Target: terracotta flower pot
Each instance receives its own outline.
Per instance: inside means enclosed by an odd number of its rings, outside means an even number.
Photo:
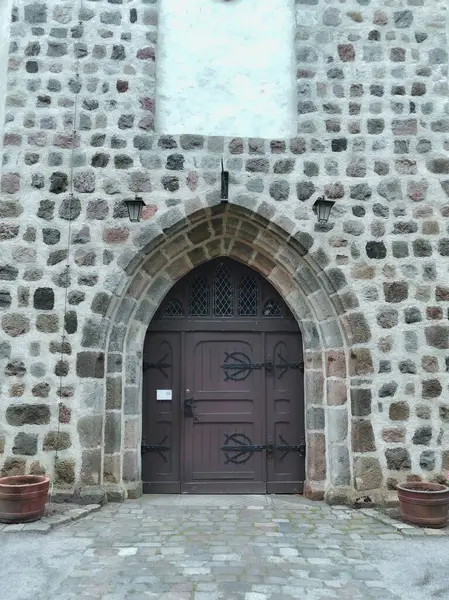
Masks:
[[[49,478],[45,476],[29,475],[22,476],[13,476],[0,478],[0,522],[5,523],[23,523],[35,521],[41,518],[44,514],[46,499],[49,487]]]
[[[423,527],[436,528],[444,527],[448,523],[449,505],[449,487],[438,483],[416,482],[397,484],[397,490],[401,513],[404,520]]]

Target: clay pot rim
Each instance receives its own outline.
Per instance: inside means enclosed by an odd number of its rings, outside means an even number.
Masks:
[[[401,491],[421,494],[425,495],[430,494],[446,494],[449,490],[449,486],[444,484],[435,483],[429,482],[409,482],[405,483],[401,483],[397,484],[396,489]],[[439,486],[435,489],[431,490],[425,490],[419,489],[419,486]]]
[[[13,487],[16,489],[20,488],[25,489],[37,485],[41,485],[49,482],[50,480],[48,476],[36,475],[19,475],[15,476],[9,476],[0,478],[0,487]],[[19,483],[20,480],[26,480],[29,479],[28,483]]]

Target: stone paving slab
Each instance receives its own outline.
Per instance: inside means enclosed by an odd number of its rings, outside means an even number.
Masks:
[[[373,518],[386,525],[390,526],[398,531],[403,535],[408,536],[430,536],[434,537],[443,536],[449,536],[449,525],[443,528],[423,528],[403,521],[399,514],[399,510],[388,511],[395,516],[391,516],[378,509],[361,509],[362,513]]]
[[[407,600],[412,597],[397,592],[387,566],[380,567],[381,557],[389,549],[415,543],[401,529],[381,520],[377,512],[369,509],[355,510],[342,506],[330,506],[291,496],[146,496],[121,504],[109,504],[44,536],[38,550],[30,550],[30,561],[35,560],[40,578],[48,570],[47,584],[42,592],[34,590],[27,595],[15,595],[12,589],[1,600],[90,600],[290,600],[299,598],[307,600],[343,599],[348,600]],[[11,534],[2,538],[13,570],[16,555],[22,562],[34,537]],[[431,544],[446,541],[446,537],[436,539],[429,535],[422,541]],[[10,578],[4,566],[0,564],[0,578]],[[55,560],[59,561],[57,570],[48,568]]]
[[[48,504],[44,515],[39,521],[23,524],[4,524],[0,523],[0,533],[34,533],[47,534],[53,529],[58,526],[67,524],[87,516],[102,509],[100,504],[92,504],[83,506],[71,504],[59,504],[61,505]]]
[[[369,600],[391,600],[398,598],[384,587],[380,573],[363,559],[363,554],[354,546],[360,538],[386,539],[390,536],[399,537],[400,533],[359,511],[309,502],[301,498],[265,496],[148,496],[120,505],[107,505],[100,512],[55,533],[60,536],[89,537],[91,544],[84,552],[78,567],[57,591],[57,598],[71,600],[79,597],[106,600],[154,598],[160,600],[275,600],[345,598]]]

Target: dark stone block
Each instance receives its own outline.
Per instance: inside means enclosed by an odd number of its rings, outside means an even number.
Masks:
[[[364,343],[370,341],[371,337],[371,333],[365,316],[363,313],[347,313],[347,318],[349,326],[349,332],[352,338],[352,343],[356,344],[359,343]]]
[[[422,380],[422,398],[426,399],[431,398],[438,398],[441,394],[443,389],[441,384],[438,379],[431,379],[427,380]]]
[[[84,448],[94,448],[100,446],[102,443],[103,423],[103,419],[102,415],[89,415],[78,419],[77,425],[77,429],[81,445]]]
[[[179,154],[172,154],[167,157],[166,166],[167,170],[183,170],[184,168],[184,162],[185,160],[183,155]]]
[[[44,243],[48,245],[53,245],[57,244],[60,240],[60,231],[56,229],[48,228],[44,228],[42,231]]]
[[[416,374],[417,372],[417,368],[415,363],[411,360],[405,360],[399,362],[399,370],[401,373],[408,374]]]
[[[26,455],[31,456],[37,454],[37,449],[38,435],[21,432],[17,434],[14,440],[14,444],[12,450],[13,454]]]
[[[420,457],[420,467],[425,470],[430,471],[434,470],[435,469],[436,461],[435,452],[430,450],[423,451]]]
[[[394,448],[392,449],[388,449],[385,451],[385,455],[387,463],[387,468],[390,470],[395,470],[399,471],[404,470],[411,470],[411,461],[409,453],[405,448]]]
[[[290,186],[287,180],[279,180],[271,183],[269,190],[270,196],[276,201],[283,201],[288,200],[289,195],[290,191]]]
[[[45,220],[52,220],[54,211],[55,204],[53,201],[47,200],[41,200],[39,206],[37,213],[37,216]]]
[[[396,326],[398,323],[398,311],[394,309],[387,308],[379,309],[379,310],[376,316],[376,319],[379,326],[385,329],[389,329]]]
[[[246,172],[261,172],[268,173],[269,167],[269,160],[262,158],[255,158],[246,160]]]
[[[429,445],[432,437],[432,426],[424,426],[417,429],[414,434],[412,440],[413,444],[418,445]]]
[[[398,386],[397,382],[393,381],[383,383],[379,390],[378,395],[381,398],[394,396],[397,390]]]
[[[77,290],[70,292],[68,296],[68,303],[72,305],[77,305],[84,301],[85,297],[85,293]]]
[[[316,190],[315,186],[312,182],[308,181],[305,181],[296,183],[296,190],[297,196],[300,201],[306,201],[314,194]]]
[[[66,485],[70,485],[74,483],[75,479],[75,464],[73,460],[65,459],[57,459],[55,466],[55,483],[62,486]]]
[[[392,244],[393,257],[398,258],[403,258],[409,256],[408,242],[398,241],[394,241]]]
[[[435,325],[426,328],[425,333],[426,341],[429,346],[441,349],[449,349],[449,327],[444,325]]]
[[[21,426],[29,424],[33,424],[38,425],[50,423],[50,407],[44,404],[22,404],[20,405],[10,405],[6,410],[6,420],[9,425],[16,426]]]
[[[14,360],[6,364],[5,371],[4,371],[6,376],[12,376],[21,377],[26,374],[26,368],[24,362],[19,360]]]
[[[180,135],[180,143],[181,147],[185,150],[202,149],[204,145],[204,137],[199,135]]]
[[[376,447],[372,425],[369,420],[359,419],[353,420],[352,427],[352,448],[354,452],[372,452],[376,450]]]
[[[163,176],[161,180],[163,188],[168,191],[173,192],[178,191],[180,186],[178,177],[172,176]]]
[[[66,313],[64,317],[65,324],[65,328],[66,332],[70,335],[76,333],[77,329],[77,315],[76,311],[72,310]]]
[[[385,281],[383,285],[384,294],[386,302],[393,303],[399,303],[408,298],[408,286],[407,282],[404,281],[394,282],[389,283]]]
[[[77,198],[70,197],[63,200],[60,206],[59,211],[59,217],[66,220],[73,220],[77,219],[81,212],[81,201]]]
[[[324,430],[325,422],[324,412],[324,408],[320,407],[310,407],[307,411],[307,425],[308,429],[317,430]]]
[[[449,256],[449,238],[443,238],[439,240],[438,245],[438,250],[441,256]]]
[[[76,372],[79,377],[103,378],[105,367],[104,352],[79,352],[77,355]]]
[[[47,433],[44,439],[43,446],[43,451],[56,451],[65,450],[71,447],[70,433],[66,432],[59,431],[52,431]]]
[[[122,376],[118,377],[108,377],[106,381],[106,410],[110,410],[121,409],[122,403]]]
[[[370,389],[362,389],[354,388],[350,390],[351,400],[351,412],[353,416],[367,416],[371,414],[371,408],[372,394]]]
[[[68,188],[68,177],[66,173],[60,172],[53,172],[50,178],[50,192],[53,193],[58,194],[66,192]]]
[[[369,258],[376,259],[382,259],[386,257],[387,251],[384,242],[370,241],[366,243],[366,253]]]
[[[115,452],[119,452],[121,448],[121,413],[107,411],[106,414],[105,426],[104,443],[105,454],[111,454]]]

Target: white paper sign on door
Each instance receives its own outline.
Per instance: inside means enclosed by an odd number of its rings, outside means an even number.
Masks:
[[[157,389],[159,390],[156,390],[157,396],[157,401],[171,401],[172,399],[172,390],[161,389]]]

